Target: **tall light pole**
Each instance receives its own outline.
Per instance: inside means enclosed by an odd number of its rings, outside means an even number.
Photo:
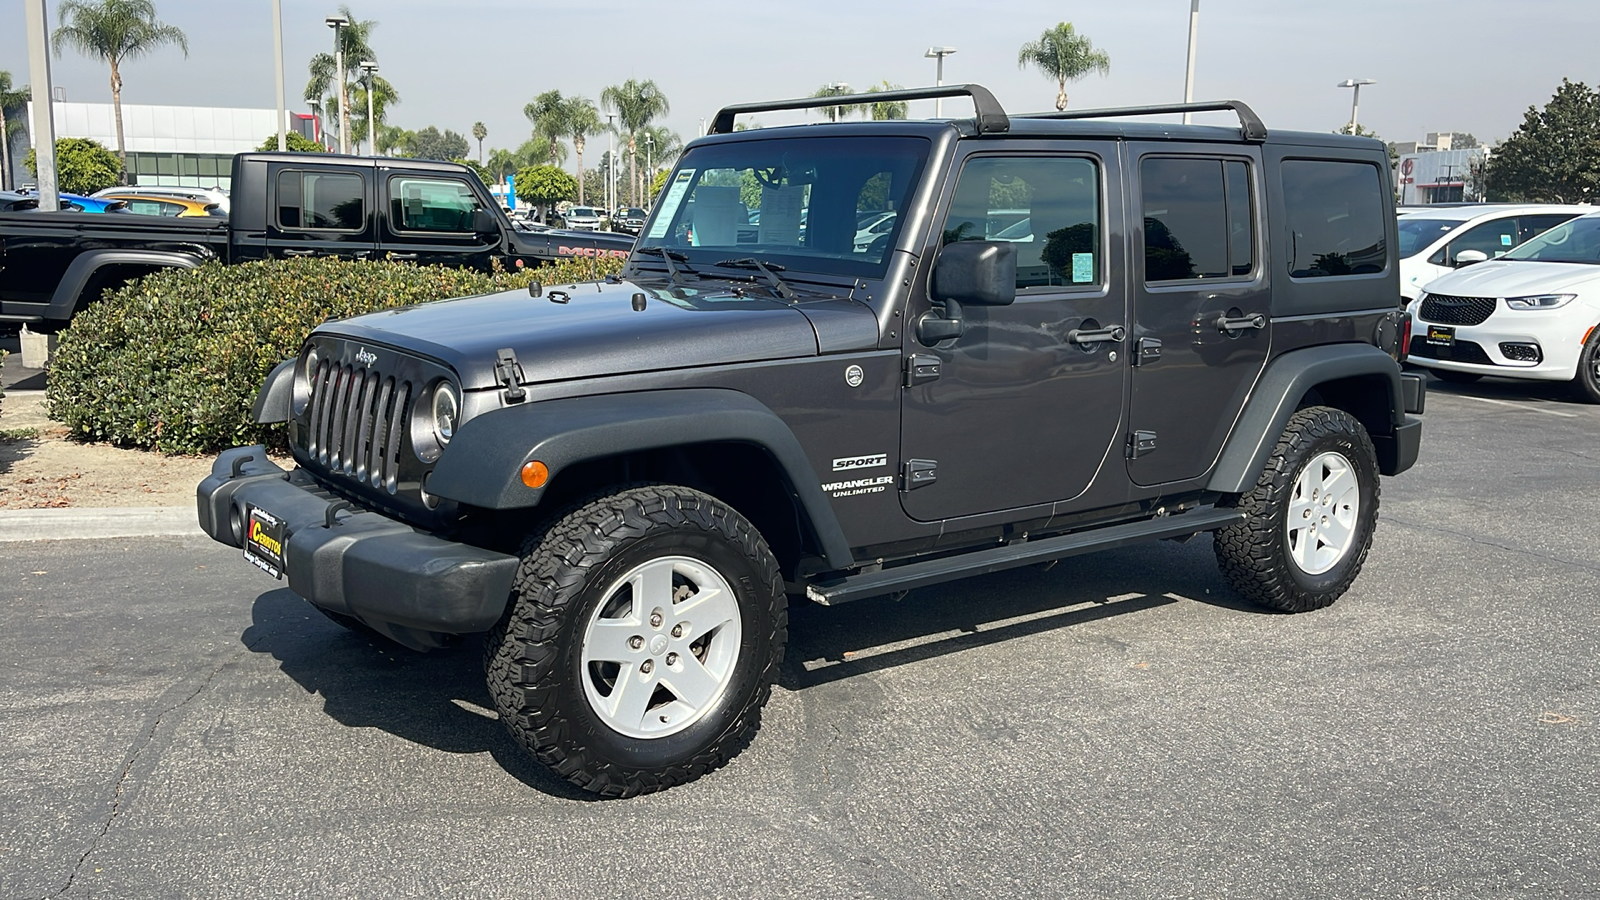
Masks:
[[[272,8],[273,20],[275,75],[277,106],[277,150],[283,153],[287,148],[287,117],[283,55],[281,0],[273,0]]]
[[[1358,122],[1359,91],[1361,86],[1375,84],[1376,80],[1368,79],[1346,79],[1335,86],[1342,88],[1353,88],[1352,109],[1349,127],[1352,134],[1356,133]]]
[[[615,165],[615,139],[616,135],[614,126],[615,114],[607,114],[608,140],[608,154],[607,158],[608,166],[606,182],[607,182],[607,210],[615,211],[616,206]]]
[[[1189,21],[1188,46],[1185,81],[1184,102],[1189,103],[1193,102],[1193,93],[1199,10],[1200,0],[1191,0],[1191,7]],[[1183,124],[1190,124],[1192,116],[1186,111],[1183,115]]]
[[[366,78],[366,84],[368,128],[368,140],[371,150],[371,155],[377,156],[374,105],[374,87],[373,83],[375,74],[378,70],[378,64],[369,60],[360,62],[360,68]]]
[[[936,60],[936,87],[942,86],[943,80],[943,62],[945,57],[958,51],[952,47],[936,46],[928,49],[925,53],[925,58],[931,58]],[[935,98],[936,105],[935,118],[942,118],[942,98]]]
[[[336,85],[338,93],[339,107],[339,153],[348,153],[348,115],[346,95],[345,74],[342,47],[342,29],[349,26],[350,20],[342,15],[325,17],[325,23],[334,31],[335,37]]]
[[[44,0],[26,0],[26,22],[31,81],[34,96],[32,125],[36,160],[36,182],[39,198],[39,209],[49,211],[59,209],[59,197],[55,151],[55,140],[48,44],[48,19]]]
[[[322,120],[322,113],[321,102],[313,96],[308,96],[304,98],[316,121],[317,132],[315,136],[316,142],[325,150],[327,149],[325,124]]]
[[[647,171],[652,181],[655,173],[653,166],[653,136],[646,133],[645,140],[647,147]],[[645,186],[648,191],[649,183]]]

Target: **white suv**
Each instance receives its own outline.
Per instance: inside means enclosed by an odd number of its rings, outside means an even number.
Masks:
[[[1600,212],[1568,220],[1493,260],[1474,262],[1475,253],[1460,261],[1466,266],[1432,282],[1408,308],[1413,321],[1406,362],[1428,369],[1446,381],[1467,382],[1486,376],[1572,382],[1580,398],[1600,404]]]
[[[1595,211],[1595,207],[1541,204],[1527,205],[1475,204],[1456,207],[1410,207],[1403,210],[1398,222],[1401,294],[1406,301],[1414,300],[1425,286],[1434,279],[1448,274],[1458,266],[1458,253],[1477,250],[1486,258],[1495,258],[1552,227],[1576,216]]]

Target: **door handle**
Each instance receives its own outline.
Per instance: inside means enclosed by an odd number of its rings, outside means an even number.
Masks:
[[[1085,346],[1105,342],[1121,343],[1126,337],[1125,327],[1118,325],[1092,329],[1072,329],[1067,334],[1067,340],[1080,346]]]
[[[418,253],[414,252],[395,252],[391,251],[388,255],[389,258],[395,260],[414,260],[418,258]]]
[[[1232,336],[1249,329],[1264,329],[1266,325],[1266,317],[1260,313],[1254,313],[1249,315],[1233,318],[1224,315],[1217,318],[1214,323],[1218,329]]]
[[[292,257],[304,257],[316,255],[317,251],[309,249],[299,249],[287,248],[282,251],[285,256]]]

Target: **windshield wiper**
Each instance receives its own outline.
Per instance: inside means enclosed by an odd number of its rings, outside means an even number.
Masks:
[[[674,260],[687,263],[689,259],[687,255],[680,252],[657,246],[638,248],[633,252],[643,255],[655,255],[661,257],[668,271],[670,281],[675,285],[681,287],[686,287],[682,279],[682,273],[697,274],[690,269],[680,269],[674,264]]]
[[[783,266],[776,264],[766,264],[753,257],[730,259],[715,263],[719,267],[759,270],[780,297],[785,300],[793,302],[797,299],[797,295],[775,272],[784,270]]]

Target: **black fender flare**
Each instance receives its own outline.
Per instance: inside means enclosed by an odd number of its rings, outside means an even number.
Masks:
[[[70,319],[84,290],[95,273],[100,269],[110,265],[142,265],[160,268],[195,268],[203,261],[194,255],[171,251],[106,249],[83,252],[73,259],[62,276],[43,315],[44,319],[65,321]]]
[[[251,419],[258,424],[270,424],[288,422],[292,415],[293,384],[297,358],[289,358],[277,364],[267,376],[252,405]]]
[[[491,510],[537,506],[545,489],[525,486],[519,475],[524,464],[537,459],[550,469],[546,485],[555,481],[563,469],[580,462],[636,451],[712,443],[747,443],[764,449],[787,476],[787,487],[799,503],[830,566],[842,569],[852,564],[849,545],[799,440],[775,412],[749,395],[730,389],[688,388],[544,400],[482,414],[462,423],[426,483],[429,494]]]
[[[1392,357],[1370,344],[1343,343],[1292,350],[1269,363],[1253,390],[1231,434],[1205,489],[1225,493],[1242,493],[1254,485],[1271,452],[1303,396],[1319,384],[1357,376],[1380,376],[1387,381],[1391,431],[1406,424],[1400,366]],[[1374,435],[1376,441],[1387,435]]]

